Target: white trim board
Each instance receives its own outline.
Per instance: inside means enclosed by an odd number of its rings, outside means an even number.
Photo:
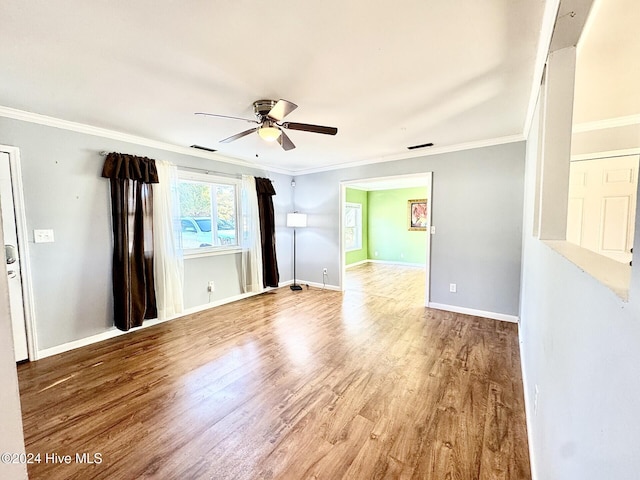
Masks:
[[[618,150],[606,151],[572,155],[569,161],[580,161],[596,159],[616,157],[635,155],[640,154],[640,146],[635,148],[626,149]]]
[[[371,263],[381,264],[396,265],[411,267],[419,267],[426,268],[426,263],[416,263],[397,261],[391,261],[371,259],[367,259],[368,262]]]
[[[518,332],[521,370],[523,387],[523,392],[525,411],[525,417],[527,429],[528,445],[531,474],[531,480],[537,480],[540,478],[537,473],[537,464],[535,460],[535,452],[533,446],[533,418],[535,418],[534,403],[534,399],[530,398],[528,386],[529,386],[526,364],[526,356],[522,355],[524,341],[522,337],[523,330],[519,328]]]
[[[345,264],[345,269],[349,269],[350,268],[368,263],[369,263],[369,259],[365,259],[363,260],[349,264]]]
[[[342,169],[360,166],[421,157],[481,148],[517,142],[527,140],[522,133],[518,134],[464,143],[439,147],[431,147],[423,149],[419,149],[386,156],[370,158],[358,161],[346,162],[319,167],[296,170],[292,174],[302,175]],[[347,181],[343,182],[348,186]]]
[[[535,61],[530,94],[523,129],[523,137],[528,138],[530,132],[543,77],[552,39],[560,4],[560,0],[551,0],[546,3],[543,15],[542,24],[540,28],[539,42]]]
[[[519,317],[517,316],[498,313],[456,306],[437,303],[429,302],[427,306],[429,308],[475,316],[502,321],[513,323],[519,323]]]
[[[319,288],[322,289],[334,291],[342,291],[339,286],[326,284],[324,286],[322,283],[314,282],[299,279],[295,279],[298,285],[306,287],[306,286]],[[279,283],[279,287],[288,286],[293,284],[293,280],[283,282]]]
[[[223,305],[264,293],[274,289],[268,288],[262,292],[242,294],[219,300],[199,306],[186,309],[180,314],[163,320],[155,319],[146,320],[142,326],[127,331],[123,331],[113,328],[107,331],[88,337],[66,343],[38,351],[37,360],[69,351],[106,340],[137,331],[189,315],[214,308]]]
[[[22,279],[23,300],[27,341],[28,357],[30,361],[38,360],[38,341],[36,325],[35,302],[32,285],[31,262],[29,251],[29,239],[24,201],[24,193],[20,152],[19,147],[0,145],[0,151],[8,154],[11,173],[15,215],[16,228],[21,259],[20,264]]]
[[[322,283],[299,280],[298,281],[299,284],[309,285],[309,286],[327,290],[336,291],[342,291],[340,287],[339,286],[327,284],[323,285]]]
[[[591,131],[605,129],[621,127],[640,124],[640,114],[631,115],[611,118],[574,124],[572,128],[572,133],[578,133]]]
[[[384,264],[405,266],[410,267],[419,267],[426,268],[426,263],[411,263],[407,262],[391,261],[370,259],[367,259],[349,264],[345,264],[345,270],[350,268],[368,263]]]
[[[243,166],[255,169],[290,175],[301,175],[342,169],[352,167],[386,162],[479,148],[516,142],[525,140],[524,134],[518,134],[446,146],[401,153],[358,161],[334,164],[316,168],[286,169],[264,164],[258,165],[245,160],[220,154],[215,152],[208,152],[188,147],[172,144],[130,134],[56,118],[0,105],[0,116],[13,119],[111,139],[172,152]]]

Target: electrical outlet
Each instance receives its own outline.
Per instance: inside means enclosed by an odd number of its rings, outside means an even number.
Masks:
[[[457,291],[457,285],[455,283],[451,283],[449,287],[449,288],[450,293],[456,293]]]
[[[214,281],[209,281],[208,284],[207,291],[209,292],[213,292],[215,290],[215,286]]]
[[[328,270],[325,266],[325,268],[323,268],[323,275],[327,275],[328,274]]]

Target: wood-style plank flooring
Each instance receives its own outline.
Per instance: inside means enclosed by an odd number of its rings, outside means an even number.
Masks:
[[[418,268],[368,264],[347,270],[346,293],[310,288],[297,293],[284,288],[32,363],[18,366],[27,452],[41,454],[41,462],[27,466],[31,479],[375,479],[530,479],[529,464],[516,325],[424,308],[424,271]],[[45,462],[45,454],[72,455],[72,463]],[[101,463],[77,463],[77,454],[100,455]]]

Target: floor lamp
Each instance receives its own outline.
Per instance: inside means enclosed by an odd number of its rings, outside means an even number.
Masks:
[[[290,286],[291,290],[297,291],[302,289],[301,285],[296,284],[296,228],[307,227],[307,215],[303,213],[294,212],[296,213],[287,213],[287,227],[294,228],[293,235],[293,284]]]

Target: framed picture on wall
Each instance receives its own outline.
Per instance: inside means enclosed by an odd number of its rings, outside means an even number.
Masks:
[[[427,226],[427,199],[415,199],[413,200],[408,200],[408,219],[409,231],[425,231]]]

